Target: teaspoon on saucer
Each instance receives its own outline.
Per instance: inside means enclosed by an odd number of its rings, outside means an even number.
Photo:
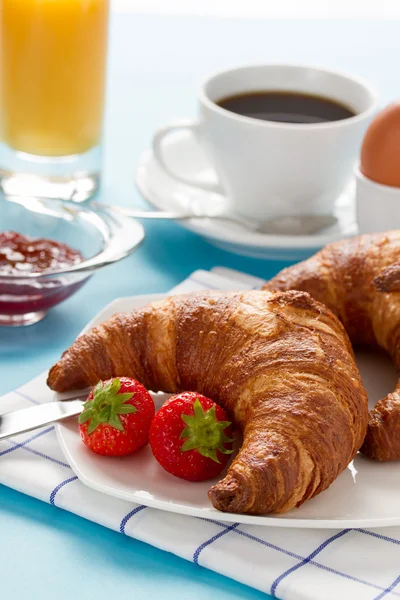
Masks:
[[[230,214],[225,211],[170,211],[143,211],[115,205],[109,205],[93,201],[89,204],[94,208],[100,209],[102,208],[131,218],[157,220],[171,220],[176,221],[194,219],[211,219],[216,220],[229,221],[239,225],[251,231],[264,234],[277,235],[310,235],[315,234],[333,225],[337,222],[337,218],[333,215],[308,215],[293,217],[282,217],[256,222],[250,221],[238,216]]]

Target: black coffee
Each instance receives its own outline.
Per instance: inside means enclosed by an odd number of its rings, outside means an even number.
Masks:
[[[345,119],[355,116],[355,112],[338,102],[329,98],[295,92],[277,91],[260,91],[226,97],[217,102],[218,106],[237,114],[263,120],[290,123],[316,123],[336,121]]]

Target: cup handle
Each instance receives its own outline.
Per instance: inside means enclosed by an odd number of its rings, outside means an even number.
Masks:
[[[179,120],[166,125],[158,129],[153,137],[152,146],[153,154],[158,164],[166,174],[177,181],[203,190],[221,193],[221,188],[219,184],[214,183],[200,182],[194,179],[186,178],[175,172],[169,167],[165,160],[162,149],[162,140],[171,133],[181,130],[189,130],[193,136],[197,136],[200,128],[200,123],[195,121],[185,120]]]

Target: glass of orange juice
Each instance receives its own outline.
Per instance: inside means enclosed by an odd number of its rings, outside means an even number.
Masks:
[[[109,6],[109,0],[0,0],[0,185],[4,194],[54,197],[83,201],[95,194],[100,182],[101,158],[101,143],[105,88]]]

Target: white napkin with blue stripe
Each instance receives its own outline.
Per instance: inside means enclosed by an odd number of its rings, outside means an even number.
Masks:
[[[0,442],[0,483],[64,509],[105,526],[170,552],[282,599],[289,600],[319,600],[400,598],[400,526],[378,530],[354,529],[339,530],[274,528],[228,524],[215,520],[204,520],[156,510],[117,499],[89,489],[80,482],[66,462],[56,439],[54,428],[51,426]],[[172,293],[206,289],[244,289],[260,287],[262,280],[217,267],[213,272],[197,271],[174,289]],[[46,373],[0,399],[0,413],[52,400],[52,393],[45,385]]]

